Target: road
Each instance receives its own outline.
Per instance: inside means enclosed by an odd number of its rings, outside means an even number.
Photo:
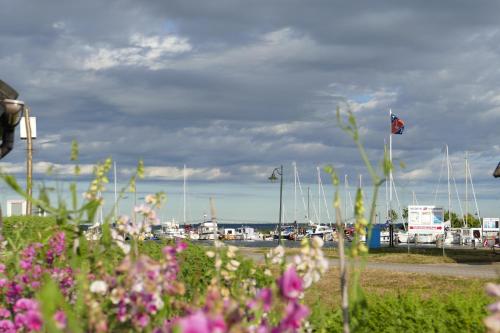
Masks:
[[[429,274],[445,276],[472,278],[495,279],[500,277],[500,263],[490,264],[485,264],[481,263],[475,264],[457,264],[453,263],[433,264],[415,264],[393,263],[367,262],[365,267],[369,269],[386,270],[386,271],[412,273]],[[242,251],[242,254],[254,260],[259,262],[263,261],[263,254],[253,253],[250,251]],[[339,267],[339,259],[328,259],[330,267]]]

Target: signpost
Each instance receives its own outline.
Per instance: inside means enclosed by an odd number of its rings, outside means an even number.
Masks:
[[[445,228],[444,221],[444,210],[442,207],[419,205],[408,206],[408,233],[417,236],[430,236],[431,240],[435,240],[438,235],[444,235]]]

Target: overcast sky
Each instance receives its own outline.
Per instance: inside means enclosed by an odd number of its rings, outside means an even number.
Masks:
[[[389,132],[389,108],[407,124],[404,134],[393,138],[394,161],[404,161],[406,168],[395,173],[395,179],[409,194],[413,189],[422,197],[429,196],[439,179],[444,143],[448,144],[457,182],[463,184],[465,151],[469,153],[475,188],[488,214],[500,215],[495,209],[500,199],[500,183],[490,176],[500,157],[500,1],[269,1],[186,0],[150,1],[53,1],[0,0],[2,15],[0,22],[0,78],[15,87],[38,120],[35,157],[37,177],[41,178],[47,164],[54,163],[61,174],[67,172],[71,139],[80,142],[81,163],[89,165],[110,155],[118,162],[121,176],[130,172],[140,158],[144,159],[150,179],[182,180],[182,165],[186,163],[191,181],[208,180],[214,183],[265,182],[273,168],[282,164],[289,168],[292,161],[297,161],[305,180],[314,181],[316,165],[332,164],[353,180],[363,171],[358,153],[349,137],[338,128],[335,116],[337,106],[353,110],[360,124],[363,140],[374,163],[380,158]],[[22,173],[25,150],[22,142],[17,142],[14,151],[0,163],[4,170]]]

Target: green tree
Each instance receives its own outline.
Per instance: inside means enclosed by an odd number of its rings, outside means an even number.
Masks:
[[[460,218],[455,212],[451,212],[451,227],[454,228],[460,228],[464,226],[463,219]],[[449,211],[445,211],[444,217],[445,221],[446,221],[450,220],[449,215]]]
[[[395,222],[398,220],[399,216],[397,212],[393,209],[390,209],[388,214],[389,218],[390,221]]]
[[[402,216],[403,220],[405,220],[407,223],[408,219],[408,208],[404,208],[402,212]]]

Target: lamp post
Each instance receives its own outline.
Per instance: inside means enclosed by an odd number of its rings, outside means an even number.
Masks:
[[[12,150],[14,145],[14,137],[15,127],[18,125],[21,118],[20,116],[24,109],[24,102],[17,100],[19,95],[18,92],[6,83],[0,80],[0,137],[1,141],[0,150],[0,160]],[[0,230],[2,226],[2,217],[1,206],[0,209]]]
[[[280,244],[282,244],[281,232],[282,214],[282,202],[283,182],[283,165],[281,165],[280,168],[275,168],[272,173],[270,177],[268,179],[273,182],[277,180],[277,174],[280,178],[280,204],[279,209],[278,238]]]

